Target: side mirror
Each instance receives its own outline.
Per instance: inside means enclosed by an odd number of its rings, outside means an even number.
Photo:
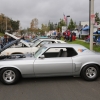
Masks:
[[[45,57],[46,56],[42,55],[38,58],[44,59]]]

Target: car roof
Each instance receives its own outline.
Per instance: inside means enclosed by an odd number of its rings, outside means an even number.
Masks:
[[[47,41],[45,40],[52,41],[57,41],[65,43],[67,43],[62,40],[52,39],[47,38],[49,39],[40,39],[38,40],[45,41],[43,40]]]
[[[61,43],[54,44],[56,43],[52,44],[46,44],[43,46],[50,47],[79,47],[77,48],[82,47],[87,48],[83,46],[78,44],[73,44]]]
[[[36,37],[39,39],[48,39],[48,37],[44,36],[40,36],[42,37]]]
[[[74,44],[60,43],[56,43],[52,44],[44,44],[45,47],[50,48],[54,48],[52,47],[57,48],[73,48],[79,55],[90,54],[94,54],[94,52],[83,46],[78,44]]]
[[[53,40],[53,41],[57,39],[46,38],[44,39],[39,38],[41,39],[38,40],[51,40],[49,41]]]

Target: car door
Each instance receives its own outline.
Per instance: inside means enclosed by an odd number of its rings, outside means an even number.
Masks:
[[[43,76],[47,76],[56,75],[54,76],[59,75],[71,75],[72,73],[72,61],[71,57],[54,57],[52,58],[42,58],[44,59],[39,58],[35,60],[34,65],[34,71],[36,76],[40,76],[38,75]]]

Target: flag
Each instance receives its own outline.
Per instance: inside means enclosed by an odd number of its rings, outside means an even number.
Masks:
[[[64,15],[64,20],[66,24],[67,22],[67,16],[66,18],[65,14],[62,15]]]

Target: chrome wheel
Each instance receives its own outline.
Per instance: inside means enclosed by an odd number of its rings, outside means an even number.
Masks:
[[[97,70],[93,67],[89,67],[86,71],[86,76],[89,78],[95,78],[97,75]]]
[[[7,85],[9,85],[17,83],[21,77],[21,75],[19,71],[17,69],[8,67],[9,68],[3,68],[0,72],[0,78],[1,82]]]
[[[12,70],[5,70],[5,72],[3,74],[3,80],[7,83],[11,83],[15,80],[16,76],[15,72]]]
[[[93,81],[97,79],[99,75],[100,71],[99,67],[97,65],[93,64],[87,64],[89,65],[85,65],[82,70],[80,76],[81,74],[81,77],[88,81]]]

